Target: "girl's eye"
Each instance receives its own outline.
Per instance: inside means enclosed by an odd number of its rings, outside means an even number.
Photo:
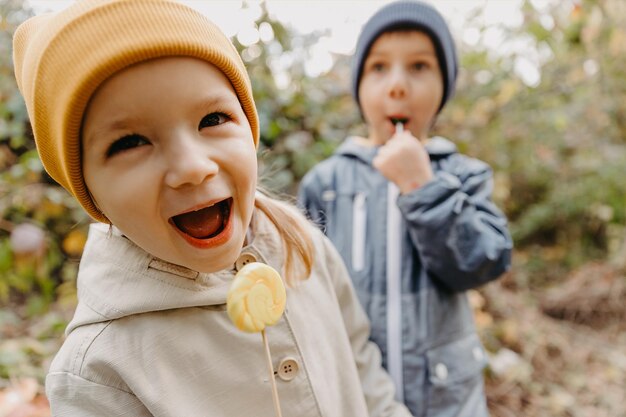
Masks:
[[[230,119],[226,114],[218,112],[214,112],[203,117],[199,124],[198,130],[208,127],[216,126],[224,123],[230,120]]]
[[[107,157],[110,157],[122,152],[138,147],[146,145],[150,143],[146,138],[137,134],[133,134],[122,137],[111,144],[106,153]]]

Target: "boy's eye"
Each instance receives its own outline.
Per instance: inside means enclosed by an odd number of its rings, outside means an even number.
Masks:
[[[226,122],[231,119],[225,114],[219,112],[215,112],[207,115],[203,117],[199,124],[198,130],[208,127],[216,126]]]
[[[120,138],[111,144],[106,153],[107,157],[113,156],[121,152],[126,151],[130,149],[149,144],[149,141],[144,137],[137,134],[132,134]]]
[[[385,69],[385,65],[382,63],[375,63],[371,65],[371,70],[375,72],[381,72]]]
[[[428,68],[428,64],[424,62],[417,62],[412,65],[412,68],[417,71],[421,71]]]

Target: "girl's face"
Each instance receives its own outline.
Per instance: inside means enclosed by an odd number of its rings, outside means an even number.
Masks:
[[[167,57],[144,62],[121,71],[103,83],[92,97],[85,114],[82,135],[82,167],[86,184],[97,206],[126,237],[156,257],[200,272],[214,272],[231,266],[239,255],[252,214],[257,176],[256,151],[250,126],[231,84],[223,73],[206,61],[185,57]]]
[[[443,96],[443,79],[434,46],[429,36],[416,30],[384,33],[374,42],[364,64],[362,78],[359,87],[359,95],[362,111],[369,128],[369,140],[376,145],[383,145],[395,132],[394,120],[399,119],[406,121],[404,127],[419,139],[426,139],[431,123],[436,115]]]

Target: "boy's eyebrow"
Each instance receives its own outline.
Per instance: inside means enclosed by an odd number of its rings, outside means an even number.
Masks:
[[[426,49],[421,49],[419,50],[409,51],[407,55],[409,56],[426,55],[436,55],[436,52],[434,50]],[[371,51],[368,56],[368,58],[373,57],[384,57],[390,55],[391,55],[391,53],[384,51]]]

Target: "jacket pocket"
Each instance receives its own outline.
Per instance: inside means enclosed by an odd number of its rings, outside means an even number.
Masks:
[[[488,416],[483,385],[482,371],[487,363],[487,357],[478,336],[474,333],[452,342],[430,350],[426,353],[428,380],[426,396],[428,404],[426,416],[484,417]]]
[[[354,195],[353,204],[353,211],[352,240],[352,251],[351,255],[352,265],[352,270],[356,272],[363,270],[365,261],[365,247],[367,214],[366,195],[363,193],[358,193]]]

